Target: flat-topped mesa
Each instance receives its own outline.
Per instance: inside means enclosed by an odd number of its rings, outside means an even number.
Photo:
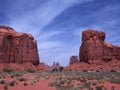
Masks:
[[[33,36],[29,34],[18,32],[17,32],[12,28],[4,26],[0,26],[0,63],[21,63],[30,62],[35,65],[38,65],[39,63],[39,59],[37,47],[37,43],[36,40],[34,40]]]
[[[113,45],[104,41],[105,39],[106,34],[104,32],[95,30],[89,30],[91,29],[87,30],[86,30],[82,32],[82,44],[81,44],[79,56],[80,60],[81,61],[89,63],[94,60],[101,60],[108,61],[113,60],[115,59],[120,60],[120,47],[116,46]]]
[[[78,57],[79,56],[71,56],[70,59],[69,65],[74,64],[79,62]]]

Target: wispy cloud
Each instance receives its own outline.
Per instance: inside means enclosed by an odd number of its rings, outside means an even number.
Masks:
[[[81,42],[82,31],[90,28],[93,29],[98,30],[96,29],[101,30],[107,33],[107,37],[106,40],[111,42],[113,43],[120,44],[118,41],[119,37],[120,29],[119,25],[120,21],[119,17],[120,15],[120,4],[116,2],[115,4],[111,3],[109,0],[103,1],[105,0],[98,1],[100,0],[30,0],[25,0],[24,2],[20,0],[15,0],[17,1],[12,2],[8,0],[2,0],[0,3],[0,16],[6,19],[0,19],[1,20],[6,22],[2,23],[5,25],[9,25],[17,30],[17,31],[22,32],[30,33],[34,36],[38,43],[38,48],[40,56],[40,60],[44,62],[48,62],[48,63],[52,64],[53,61],[59,61],[63,65],[67,65],[69,60],[70,55],[78,55],[79,53],[79,49]],[[115,0],[110,1],[115,2]],[[4,2],[3,4],[1,3]]]

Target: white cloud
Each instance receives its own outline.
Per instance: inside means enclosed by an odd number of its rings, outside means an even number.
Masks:
[[[58,48],[62,46],[63,45],[62,42],[54,41],[48,41],[46,42],[42,42],[42,43],[38,45],[38,48],[39,50],[43,50],[48,49],[46,50]]]
[[[49,30],[51,31],[41,32],[39,37],[38,40],[43,41],[44,40],[48,40],[48,39],[53,37],[64,33],[64,31],[54,30]]]
[[[40,57],[41,60],[45,59],[49,60],[48,63],[53,61],[54,60],[60,60],[58,61],[62,62],[66,60],[66,56],[69,55],[69,56],[77,51],[75,51],[75,47],[71,48],[71,47],[66,45],[65,42],[63,42],[56,40],[52,40],[52,38],[63,33],[65,33],[58,30],[49,30],[52,32],[45,32],[43,28],[54,20],[54,19],[68,8],[74,5],[79,3],[80,4],[93,1],[95,0],[49,0],[39,6],[33,9],[26,11],[24,11],[24,5],[20,5],[19,10],[20,10],[21,7],[21,12],[24,14],[20,15],[14,16],[14,13],[19,12],[17,11],[15,12],[10,12],[13,13],[9,15],[12,15],[9,17],[11,21],[10,26],[16,29],[17,31],[22,32],[30,33],[36,38],[38,42],[38,46]],[[70,50],[70,52],[68,48],[72,49]],[[64,63],[67,64],[67,62]],[[49,31],[48,29],[47,31]],[[67,58],[68,60],[68,57]]]

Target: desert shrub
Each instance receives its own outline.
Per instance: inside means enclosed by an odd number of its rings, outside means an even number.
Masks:
[[[28,71],[27,72],[31,73],[35,73],[35,70],[34,70],[30,68],[26,70]]]
[[[14,85],[16,81],[14,80],[10,81],[9,84],[10,86],[14,86]]]
[[[115,90],[115,87],[113,86],[112,85],[111,90]]]
[[[4,67],[3,72],[12,72],[13,70],[9,68],[5,68]]]
[[[83,68],[82,72],[88,72],[88,70],[84,69]]]
[[[93,90],[93,88],[89,87],[88,86],[87,90]]]
[[[49,82],[48,85],[50,86],[54,86],[58,83],[55,81],[51,81],[53,82]]]
[[[5,80],[3,78],[1,81],[0,79],[0,84],[4,84],[5,82]]]
[[[60,84],[56,84],[55,88],[56,86],[56,90],[66,90],[64,89],[63,89],[61,85]]]
[[[91,82],[88,82],[83,84],[85,88],[90,87]]]
[[[14,78],[14,75],[11,75],[11,78]]]
[[[61,66],[60,66],[59,69],[59,71],[61,71],[65,68]]]
[[[71,79],[74,80],[75,80],[79,81],[80,79],[80,77],[75,76]]]
[[[76,85],[75,85],[72,90],[79,90],[79,87]]]
[[[6,90],[8,89],[8,84],[4,84],[3,89]]]
[[[11,76],[13,77],[16,76],[16,77],[20,77],[24,74],[20,72],[14,72],[14,74],[13,72]]]
[[[65,79],[61,79],[59,82],[59,84],[63,84],[67,81]]]
[[[50,71],[54,72],[58,72],[58,69],[56,68],[54,68]]]
[[[110,72],[115,72],[117,71],[113,69],[112,68]]]
[[[99,68],[98,70],[97,68],[96,72],[100,72]]]
[[[112,83],[120,84],[120,79],[111,78],[109,81]]]
[[[80,82],[84,83],[85,81],[86,83],[86,79],[84,78],[80,78]]]
[[[23,83],[25,87],[26,86],[29,84],[25,82]]]
[[[92,82],[92,85],[97,85],[97,82]]]
[[[33,78],[32,80],[31,78],[31,83],[32,85],[40,80],[37,78]]]
[[[102,86],[96,86],[96,90],[102,90]]]
[[[26,79],[22,77],[21,78],[17,78],[17,80],[22,81],[20,82],[25,81],[26,81]]]
[[[66,83],[69,84],[73,81],[70,79],[71,80],[67,80]]]

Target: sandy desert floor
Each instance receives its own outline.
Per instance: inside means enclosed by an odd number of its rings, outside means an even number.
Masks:
[[[5,70],[0,72],[0,90],[120,90],[120,72],[115,70],[105,71],[98,70],[94,71],[83,70],[79,71],[44,71],[36,71],[32,70],[22,71],[15,71]]]

